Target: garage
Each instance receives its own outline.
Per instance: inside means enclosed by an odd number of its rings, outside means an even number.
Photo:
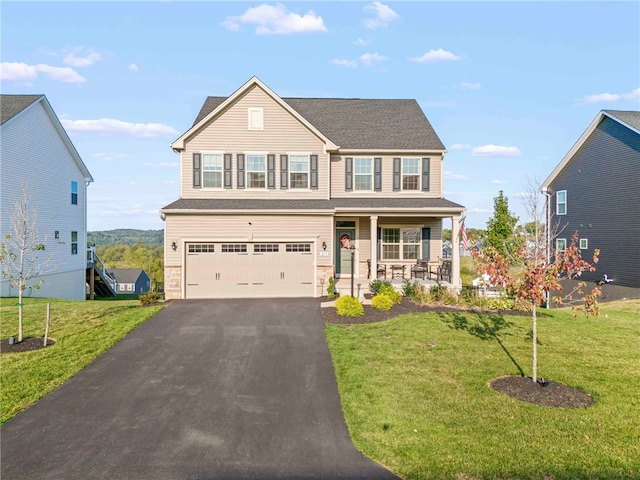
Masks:
[[[185,298],[193,299],[202,298],[250,298],[273,297],[313,297],[314,264],[313,245],[309,243],[280,242],[274,243],[256,243],[199,242],[186,244],[185,276],[186,280]]]

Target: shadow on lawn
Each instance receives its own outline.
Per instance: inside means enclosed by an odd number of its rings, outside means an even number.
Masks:
[[[482,340],[495,340],[500,346],[518,370],[521,376],[525,376],[524,370],[520,366],[502,342],[500,337],[509,335],[508,330],[515,324],[507,320],[500,314],[451,313],[451,315],[443,316],[442,321],[447,324],[450,328],[457,330],[463,330],[472,335]]]

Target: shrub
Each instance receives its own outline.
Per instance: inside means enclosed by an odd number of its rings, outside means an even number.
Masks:
[[[512,310],[515,304],[514,300],[504,297],[500,297],[498,298],[487,298],[483,299],[482,306],[490,310]]]
[[[403,281],[402,291],[404,296],[411,299],[415,299],[417,295],[418,291],[419,285],[417,281],[411,282],[408,278]]]
[[[376,294],[380,293],[380,289],[386,286],[387,286],[391,287],[392,285],[390,281],[386,280],[374,279],[376,280],[371,281],[369,285],[369,288],[372,294],[376,295]]]
[[[138,298],[140,301],[142,305],[152,305],[157,303],[161,301],[163,296],[159,293],[157,292],[153,292],[149,292],[143,293],[138,296]]]
[[[344,296],[339,298],[335,302],[335,307],[337,311],[340,316],[354,317],[363,316],[364,314],[364,307],[357,298],[349,296]]]
[[[328,282],[327,292],[327,296],[330,300],[331,299],[335,298],[336,295],[335,290],[335,282],[333,277],[329,277]]]
[[[386,294],[378,294],[372,298],[371,304],[373,308],[383,311],[387,311],[391,309],[394,303],[394,301]]]
[[[378,295],[386,295],[392,300],[394,304],[400,304],[402,300],[402,295],[400,292],[396,291],[394,287],[389,283],[388,285],[383,285],[378,291]]]
[[[432,287],[429,292],[431,297],[433,301],[437,302],[441,302],[449,305],[453,305],[458,303],[457,297],[450,292],[447,287],[439,283]]]

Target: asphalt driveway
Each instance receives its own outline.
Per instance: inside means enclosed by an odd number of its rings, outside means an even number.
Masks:
[[[351,442],[344,420],[317,299],[265,299],[255,300],[176,301],[163,310],[64,385],[1,427],[1,479],[298,479],[393,479],[393,475],[358,452]]]

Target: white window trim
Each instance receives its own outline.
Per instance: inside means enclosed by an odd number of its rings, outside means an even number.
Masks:
[[[287,152],[288,164],[287,163],[288,179],[288,185],[287,190],[293,191],[297,192],[310,190],[311,173],[310,169],[311,165],[311,152]],[[292,156],[307,156],[307,187],[303,188],[292,188],[291,173],[292,175],[291,164],[291,160]],[[298,173],[303,173],[301,172],[295,172]]]
[[[382,263],[397,261],[395,262],[414,261],[417,259],[404,259],[404,251],[403,247],[405,244],[403,241],[403,230],[410,229],[418,229],[420,233],[418,243],[408,243],[405,245],[418,245],[419,249],[418,258],[424,257],[424,253],[421,251],[422,247],[422,231],[423,225],[386,225],[380,226],[381,230],[380,247],[380,255],[381,257],[379,261]],[[400,231],[399,244],[394,243],[384,242],[384,229],[399,229]],[[389,258],[383,257],[385,244],[388,245],[399,245],[399,250],[400,258]]]
[[[268,178],[267,180],[268,172],[268,156],[267,152],[244,152],[245,156],[245,173],[244,171],[245,179],[245,189],[250,190],[267,190],[268,184]],[[264,157],[264,170],[261,171],[264,173],[264,179],[265,187],[249,187],[249,179],[248,158],[250,156],[260,156]],[[251,170],[251,172],[258,172],[258,170]]]
[[[566,215],[567,213],[567,203],[568,198],[566,190],[561,190],[556,192],[556,215]],[[564,193],[564,202],[559,202],[558,199],[558,195],[562,193]],[[561,204],[564,205],[564,212],[560,214],[559,207]]]
[[[414,192],[421,192],[422,173],[421,175],[422,163],[422,157],[401,157],[401,191]],[[417,174],[410,174],[405,175],[404,170],[404,165],[407,159],[418,159],[418,170]],[[418,176],[418,184],[416,189],[404,189],[404,180],[405,176]]]
[[[248,130],[252,130],[257,131],[264,130],[264,111],[262,107],[248,107]]]
[[[580,238],[579,241],[579,249],[583,250],[587,250],[588,248],[588,239],[584,238]]]
[[[564,238],[557,238],[555,244],[557,254],[558,253],[563,253],[566,251],[567,245],[567,240]],[[563,246],[564,244],[564,248],[562,249],[561,250],[559,246],[562,242]]]
[[[355,192],[363,192],[374,191],[374,172],[375,166],[373,157],[353,157],[353,177],[352,182],[353,186],[352,191]],[[369,174],[356,173],[356,160],[362,160],[364,159],[369,160],[371,173]],[[357,185],[356,178],[358,176],[369,176],[371,180],[370,181],[370,189],[359,189],[355,186]]]
[[[226,152],[220,151],[201,151],[201,184],[201,188],[207,190],[224,190],[224,156]],[[204,165],[204,155],[220,155],[222,160],[220,173],[221,175],[221,187],[205,187],[204,182],[204,176],[205,172]]]

